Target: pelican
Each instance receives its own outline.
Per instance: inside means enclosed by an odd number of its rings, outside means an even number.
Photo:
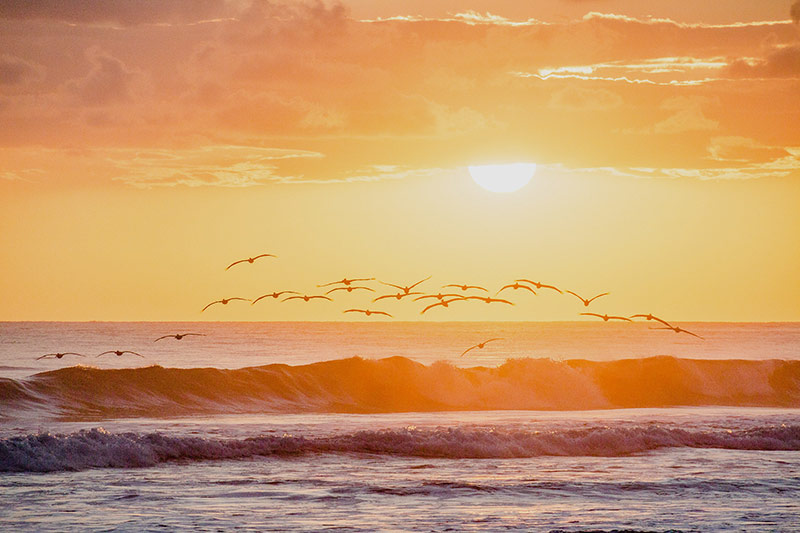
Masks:
[[[469,348],[463,352],[459,357],[463,357],[465,354],[474,349],[482,349],[486,346],[485,345],[491,342],[499,340],[502,340],[502,338],[492,338],[475,345]]]
[[[333,292],[341,290],[345,290],[349,293],[355,290],[367,290],[375,293],[375,290],[369,287],[347,285],[349,286],[337,287],[332,289],[326,292],[327,295]]]
[[[286,301],[296,299],[301,299],[307,302],[313,299],[324,299],[329,301],[333,300],[329,297],[321,295],[315,295],[311,296],[307,295],[299,295],[297,296],[291,296],[284,299],[282,301]]]
[[[521,282],[528,283],[534,286],[538,289],[546,288],[551,289],[556,291],[560,294],[564,294],[561,290],[556,287],[551,285],[547,285],[540,282],[536,282],[526,279],[518,279],[517,282]]]
[[[252,301],[251,305],[253,305],[262,299],[269,297],[276,299],[280,297],[281,295],[286,294],[300,294],[295,291],[284,290],[286,291],[278,291],[271,293],[265,294],[259,297]]]
[[[205,306],[201,311],[202,312],[204,311],[211,306],[215,304],[219,303],[223,305],[227,305],[230,301],[236,300],[249,301],[251,300],[243,298],[237,297],[233,297],[231,298],[223,298],[223,299],[212,302]]]
[[[357,312],[365,314],[366,316],[375,315],[384,315],[391,318],[393,316],[387,312],[379,311],[375,311],[367,309],[349,309],[342,312],[344,313],[353,312]]]
[[[513,303],[507,300],[488,297],[478,296],[469,296],[464,299],[475,299],[480,300],[488,304],[493,303],[504,303],[514,305]]]
[[[437,294],[432,294],[420,296],[414,299],[414,301],[417,301],[428,298],[435,298],[439,300],[443,300],[444,298],[453,297],[462,297],[458,294],[448,293],[443,294],[439,293]]]
[[[174,338],[177,340],[182,340],[184,337],[189,336],[205,336],[205,334],[195,333],[185,333],[181,334],[177,334],[165,335],[154,340],[154,342],[167,338]]]
[[[109,350],[98,355],[95,357],[99,357],[106,354],[114,354],[118,356],[121,356],[126,353],[130,353],[137,356],[141,357],[145,357],[140,354],[129,350]]]
[[[461,300],[465,300],[465,297],[459,297],[448,300],[442,300],[428,306],[422,310],[420,314],[423,314],[430,309],[434,307],[439,306],[448,307],[450,303]]]
[[[515,282],[516,283],[506,285],[501,288],[496,294],[498,294],[504,290],[509,288],[514,290],[521,289],[525,289],[531,292],[535,295],[538,294],[532,288],[526,285]]]
[[[703,337],[689,331],[676,326],[667,326],[669,327],[664,327],[652,328],[650,329],[670,330],[674,331],[676,333],[685,333],[704,340]]]
[[[466,291],[470,289],[476,289],[481,290],[485,292],[489,292],[488,289],[481,286],[464,284],[447,284],[441,288],[453,287],[458,288],[462,291]]]
[[[576,297],[580,300],[581,300],[584,305],[584,306],[588,307],[591,302],[596,299],[602,296],[604,296],[610,294],[609,292],[604,292],[606,293],[599,294],[589,299],[585,299],[574,292],[568,290],[564,292],[566,292]]]
[[[316,287],[324,287],[337,284],[342,284],[346,286],[350,286],[353,282],[364,281],[368,281],[375,280],[374,276],[373,278],[354,278],[352,279],[344,278],[340,280],[319,285]]]
[[[610,316],[606,314],[588,313],[580,313],[580,315],[590,316],[594,316],[602,319],[606,322],[611,319],[618,320],[633,322],[630,318],[619,316]]]
[[[233,266],[237,264],[246,262],[250,264],[254,263],[255,260],[264,257],[278,257],[272,254],[264,253],[266,254],[261,254],[256,256],[236,261],[227,266],[225,270],[227,271],[229,269]]]
[[[421,292],[417,292],[411,291],[413,292],[402,292],[395,294],[383,295],[375,298],[372,302],[380,301],[378,300],[389,298],[396,298],[398,301],[407,296],[422,294],[425,294]]]
[[[85,355],[73,352],[66,352],[62,353],[58,352],[59,353],[52,353],[46,354],[36,358],[36,360],[39,360],[47,358],[53,357],[57,359],[60,359],[66,355],[74,355],[82,357],[86,357]]]
[[[394,284],[384,282],[379,280],[382,284],[396,288],[402,291],[407,294],[414,288],[425,281],[429,280],[433,276],[428,276],[428,277],[408,286],[402,286]],[[423,293],[418,293],[421,294]]]
[[[664,320],[654,316],[655,315],[649,314],[636,314],[631,316],[630,318],[635,318],[639,317],[644,318],[649,321],[652,320],[658,321],[666,326],[671,327],[671,324],[670,324]]]

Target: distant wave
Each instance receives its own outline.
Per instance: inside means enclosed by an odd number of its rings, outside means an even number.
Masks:
[[[134,433],[113,434],[100,429],[83,430],[69,435],[36,434],[0,440],[0,472],[38,472],[74,470],[96,467],[130,468],[151,466],[173,460],[194,461],[272,456],[278,457],[314,453],[361,453],[433,458],[515,458],[547,455],[560,456],[622,456],[670,447],[713,448],[744,450],[800,450],[800,426],[768,426],[732,431],[687,430],[650,424],[615,428],[604,426],[546,431],[511,431],[453,428],[364,431],[328,437],[306,438],[299,436],[263,436],[240,439],[223,439],[180,436],[175,437],[157,433],[138,434]]]
[[[458,368],[443,362],[427,366],[402,357],[371,360],[352,358],[298,366],[272,365],[231,370],[208,368],[179,369],[156,366],[132,369],[101,369],[79,366],[41,373],[25,380],[0,379],[0,416],[8,418],[30,416],[80,419],[146,416],[173,416],[195,414],[261,412],[299,413],[308,412],[333,412],[350,413],[467,410],[569,410],[710,405],[800,407],[800,361],[698,360],[665,356],[600,362],[583,360],[513,359],[498,367]]]

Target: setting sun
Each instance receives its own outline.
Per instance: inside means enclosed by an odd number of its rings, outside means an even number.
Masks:
[[[513,192],[520,189],[529,183],[536,171],[536,164],[530,163],[515,163],[513,164],[497,164],[491,165],[469,166],[468,169],[471,176],[475,183],[487,190],[493,192]]]

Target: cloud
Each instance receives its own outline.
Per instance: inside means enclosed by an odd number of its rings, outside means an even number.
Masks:
[[[67,82],[67,88],[83,103],[90,106],[99,106],[114,103],[125,102],[131,98],[131,87],[134,81],[135,73],[127,68],[120,60],[95,49],[91,49],[88,54],[90,62],[92,66],[88,74],[82,78]]]
[[[738,59],[732,62],[726,70],[727,74],[736,78],[800,78],[800,45],[777,47],[764,58],[758,58]]]
[[[708,150],[711,159],[724,162],[735,162],[753,164],[773,163],[793,156],[792,152],[784,147],[767,146],[750,138],[735,136],[720,136],[711,138]]]
[[[700,98],[674,97],[662,103],[661,108],[667,110],[675,111],[675,113],[667,118],[655,124],[652,129],[652,132],[658,134],[674,134],[694,131],[715,130],[719,127],[719,122],[705,117],[701,106],[708,100]]]
[[[605,89],[594,89],[577,86],[569,86],[552,94],[548,105],[551,109],[562,111],[604,111],[617,108],[621,106],[623,102],[622,97],[615,93]]]
[[[40,80],[44,77],[44,68],[40,65],[35,64],[18,57],[13,56],[3,53],[0,57],[0,85],[23,85],[31,81]]]

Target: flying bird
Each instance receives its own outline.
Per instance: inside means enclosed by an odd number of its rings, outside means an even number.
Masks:
[[[621,320],[625,321],[634,322],[630,318],[619,316],[610,316],[606,314],[588,313],[580,313],[580,315],[590,316],[594,316],[602,319],[606,322],[610,320]]]
[[[185,333],[181,334],[177,334],[165,335],[154,340],[154,342],[167,338],[174,338],[177,340],[182,340],[184,337],[189,336],[205,336],[205,334],[195,333]]]
[[[394,284],[384,282],[379,280],[382,284],[389,286],[394,287],[402,291],[407,294],[414,288],[425,281],[429,280],[433,276],[428,276],[428,277],[408,286],[402,286]]]
[[[538,289],[546,288],[551,289],[556,291],[560,294],[564,294],[561,290],[556,287],[551,285],[547,285],[540,282],[536,282],[526,279],[518,279],[517,282],[521,282],[528,283],[534,286]]]
[[[470,289],[474,289],[481,290],[485,292],[489,292],[488,289],[481,286],[464,284],[449,284],[442,286],[442,288],[453,287],[458,288],[462,291],[466,291]]]
[[[672,327],[669,323],[651,314],[634,314],[636,315],[631,315],[630,319],[631,318],[637,318],[639,317],[644,318],[649,321],[654,320],[659,322],[665,325],[665,326]]]
[[[341,290],[345,290],[349,293],[355,290],[367,290],[375,293],[375,290],[369,287],[347,285],[349,286],[337,287],[327,291],[326,294],[329,294],[333,292]]]
[[[498,290],[496,294],[498,294],[506,289],[515,289],[513,290],[521,289],[525,289],[533,293],[534,295],[537,294],[532,288],[526,285],[522,284],[517,281],[517,282],[503,286],[500,290]]]
[[[299,292],[286,290],[287,291],[279,291],[271,293],[265,294],[252,301],[251,305],[253,305],[260,300],[269,297],[276,299],[280,297],[281,295],[286,294],[299,294]]]
[[[249,301],[251,300],[243,298],[237,297],[233,297],[231,298],[223,298],[223,299],[212,302],[205,306],[201,311],[202,312],[204,311],[211,306],[215,304],[219,303],[223,305],[227,305],[230,301],[236,300]]]
[[[121,356],[126,353],[130,353],[137,356],[141,357],[145,357],[140,354],[129,350],[109,350],[98,355],[95,357],[99,357],[106,354],[114,354],[118,356]]]
[[[505,303],[511,305],[516,305],[508,300],[495,298],[479,296],[468,296],[463,299],[475,299],[480,300],[488,304],[493,303]]]
[[[351,278],[353,279],[344,278],[340,280],[319,285],[316,287],[324,287],[337,284],[343,284],[347,286],[351,285],[353,282],[364,281],[368,281],[375,280],[374,276],[373,278]]]
[[[333,300],[329,297],[321,295],[315,295],[311,296],[307,295],[299,295],[297,296],[291,296],[284,299],[282,301],[286,301],[296,299],[301,299],[307,302],[313,299],[324,299],[329,301]]]
[[[669,327],[664,327],[652,328],[650,329],[670,330],[674,331],[676,333],[685,333],[704,340],[704,338],[694,333],[676,326],[667,326]]]
[[[232,267],[237,264],[246,262],[252,264],[257,259],[264,257],[278,257],[272,254],[268,254],[264,253],[266,254],[261,254],[254,257],[249,258],[236,261],[232,263],[226,267],[226,271]]]
[[[366,316],[375,315],[384,315],[391,318],[393,316],[387,312],[379,311],[375,311],[367,309],[349,309],[342,312],[344,313],[353,312],[357,312],[365,314]]]
[[[485,345],[491,342],[499,340],[502,340],[502,338],[492,338],[475,345],[469,348],[463,352],[459,357],[463,357],[465,354],[474,349],[482,349],[486,346]]]
[[[373,302],[388,298],[394,298],[400,300],[407,296],[425,294],[421,292],[417,292],[411,291],[413,292],[402,292],[395,294],[384,295],[374,298]]]
[[[428,306],[422,310],[420,314],[423,314],[430,309],[434,307],[439,306],[448,307],[451,302],[467,299],[463,297],[458,297],[448,300],[442,300]]]
[[[591,302],[596,299],[603,296],[610,294],[611,293],[606,292],[601,294],[599,294],[589,299],[586,299],[582,297],[574,292],[568,290],[564,292],[566,292],[576,297],[580,300],[581,300],[584,305],[584,306],[588,307]]]
[[[440,293],[436,294],[432,294],[420,296],[414,299],[414,301],[417,301],[428,298],[435,298],[439,300],[443,300],[444,298],[453,297],[462,297],[458,294],[448,293],[445,294]]]
[[[58,359],[60,359],[66,355],[74,355],[82,357],[86,357],[85,355],[73,352],[66,352],[62,353],[58,352],[60,353],[52,353],[46,354],[36,358],[36,360],[39,360],[52,357]]]

